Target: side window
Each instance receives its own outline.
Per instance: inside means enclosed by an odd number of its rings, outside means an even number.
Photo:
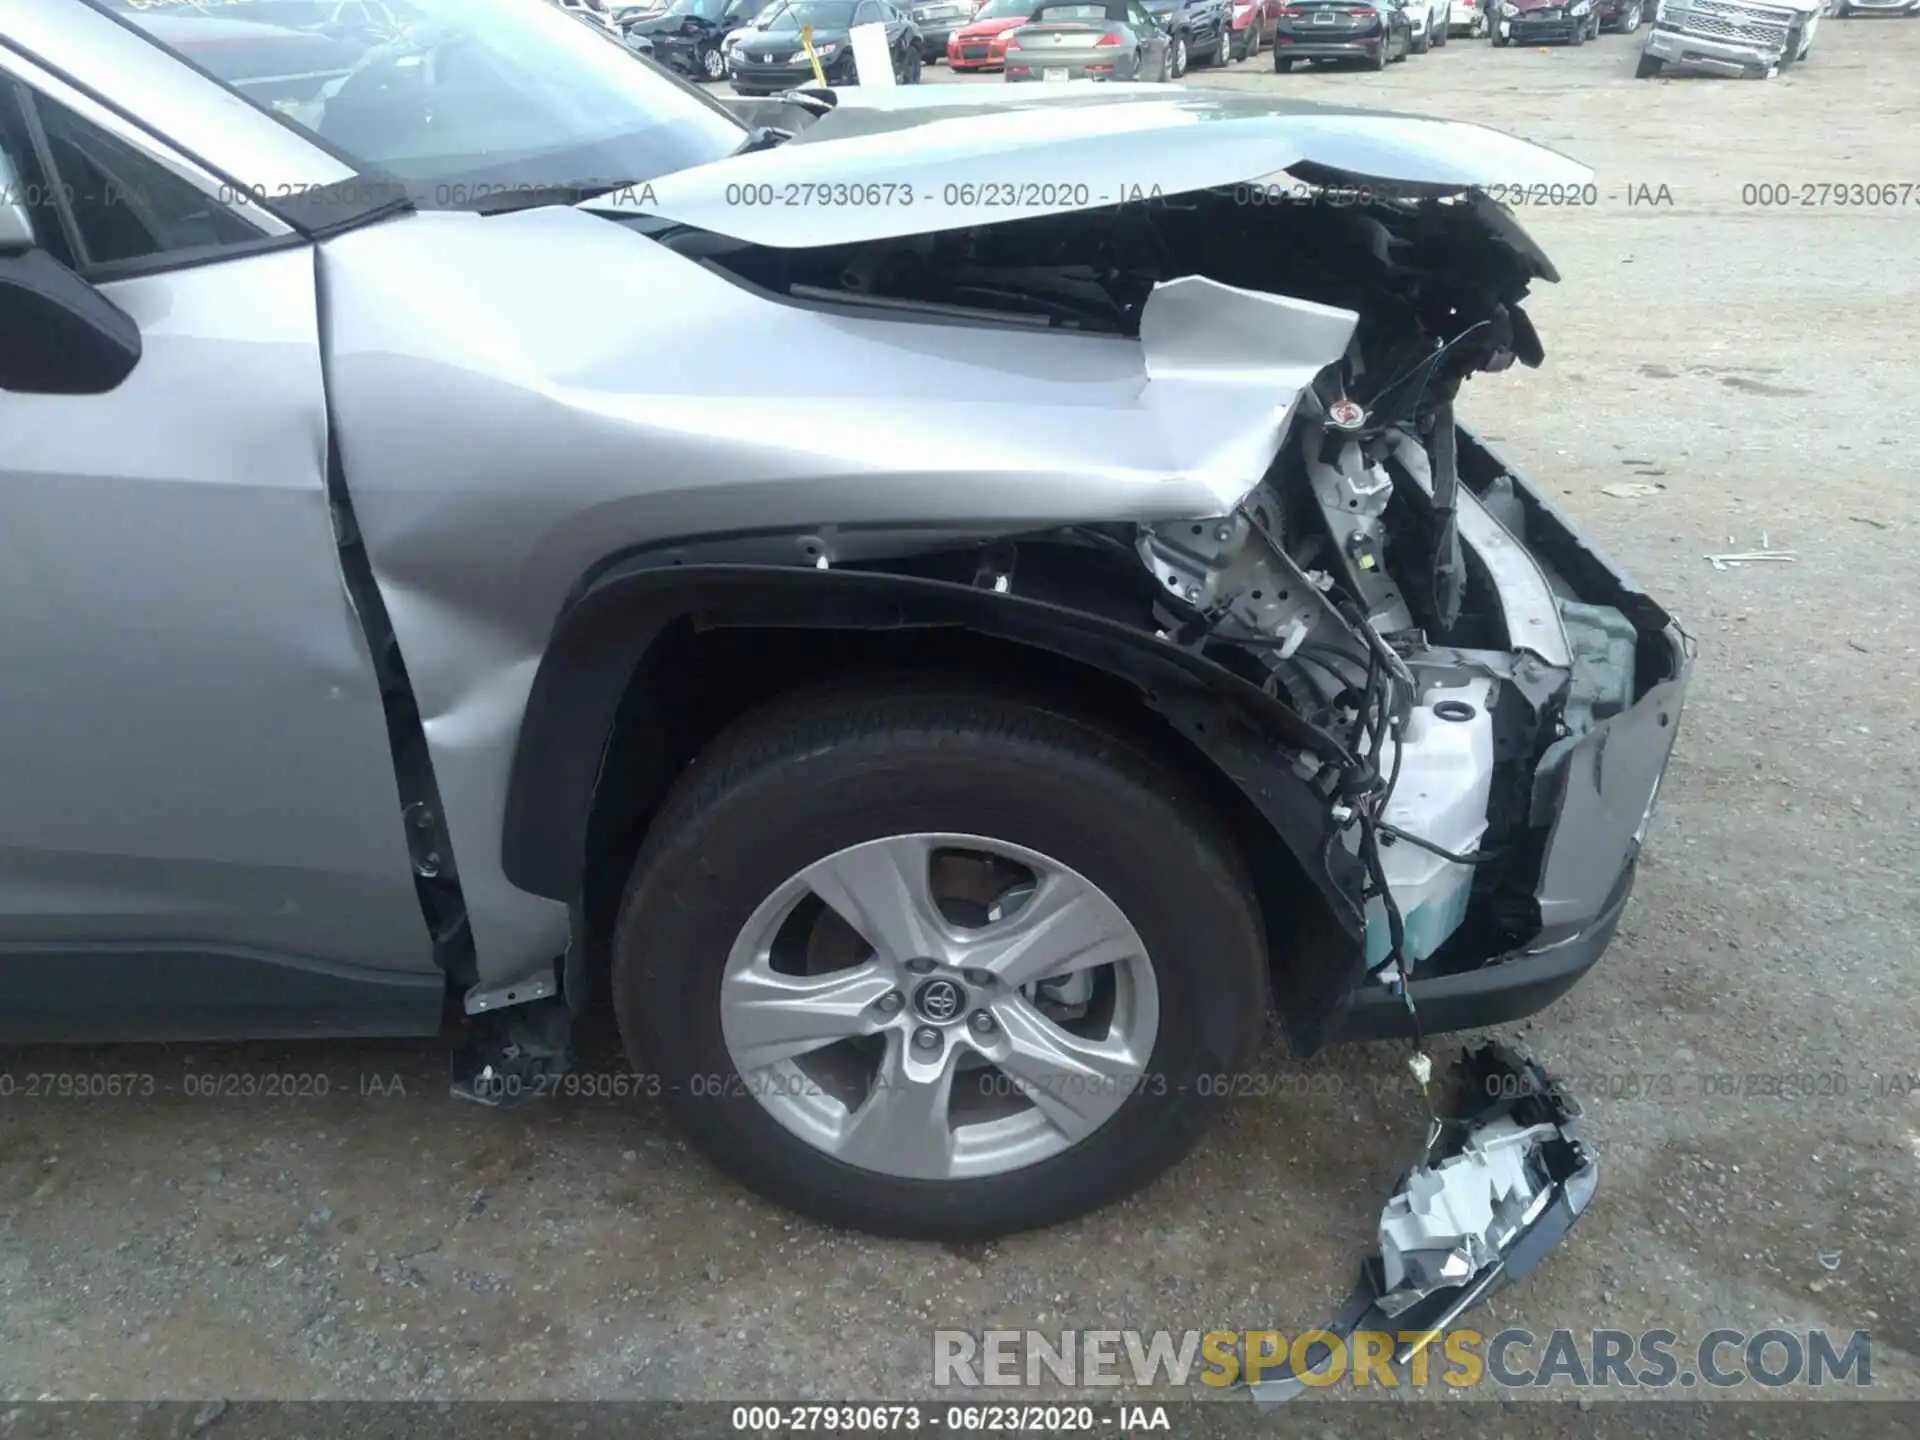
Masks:
[[[877,4],[870,0],[864,0],[856,8],[853,18],[853,24],[884,23],[884,19]]]
[[[1128,12],[1128,23],[1138,32],[1150,34],[1156,29],[1155,22],[1139,3],[1130,3],[1127,8]]]
[[[56,227],[65,243],[52,249],[83,275],[102,279],[206,259],[226,248],[249,245],[266,238],[219,200],[65,106],[23,88],[15,88],[25,132],[34,153],[44,205],[35,220],[43,232]]]

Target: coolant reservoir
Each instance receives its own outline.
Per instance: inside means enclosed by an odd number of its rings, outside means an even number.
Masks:
[[[1463,685],[1429,687],[1409,716],[1401,746],[1398,778],[1383,820],[1455,854],[1473,854],[1486,830],[1493,765],[1492,680],[1476,679]],[[1463,922],[1471,892],[1474,868],[1447,861],[1417,846],[1382,836],[1380,854],[1387,885],[1401,910],[1405,932],[1405,957],[1410,967],[1436,950]],[[1387,959],[1391,938],[1384,904],[1377,898],[1368,903],[1366,938],[1369,970]],[[1381,773],[1393,772],[1396,744],[1390,736],[1382,745]]]

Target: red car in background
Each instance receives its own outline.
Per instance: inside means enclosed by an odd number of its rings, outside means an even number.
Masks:
[[[1246,59],[1258,54],[1263,47],[1271,48],[1276,34],[1281,0],[1233,0],[1231,58],[1237,60]]]
[[[1038,0],[986,0],[970,23],[955,32],[948,42],[947,58],[950,69],[957,71],[986,71],[1003,69],[1006,40],[1012,31],[1027,22]]]

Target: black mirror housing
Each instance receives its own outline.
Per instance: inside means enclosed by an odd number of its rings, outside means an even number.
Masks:
[[[91,395],[111,392],[132,372],[143,351],[138,325],[110,299],[41,249],[0,256],[0,376],[0,389],[21,393]]]

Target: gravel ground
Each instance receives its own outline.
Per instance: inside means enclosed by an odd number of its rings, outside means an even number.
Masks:
[[[1550,354],[1542,370],[1475,379],[1462,406],[1697,634],[1703,658],[1626,930],[1599,971],[1524,1031],[1534,1050],[1584,1091],[1605,1168],[1593,1209],[1546,1267],[1483,1311],[1481,1326],[1667,1328],[1693,1340],[1718,1325],[1872,1331],[1874,1394],[1920,1396],[1920,1094],[1916,780],[1915,383],[1920,209],[1743,205],[1743,185],[1914,180],[1920,23],[1826,21],[1807,65],[1769,82],[1633,81],[1637,39],[1542,52],[1459,42],[1384,73],[1274,74],[1265,58],[1188,80],[1478,119],[1558,146],[1596,166],[1600,202],[1526,216],[1566,277],[1531,307]],[[1327,1316],[1369,1241],[1379,1199],[1422,1138],[1395,1047],[1357,1047],[1302,1067],[1274,1043],[1261,1063],[1275,1095],[1237,1102],[1192,1161],[1133,1201],[1076,1225],[972,1250],[883,1242],[821,1230],[740,1193],[692,1154],[652,1102],[587,1097],[502,1116],[448,1100],[443,1047],[426,1043],[12,1051],[6,1075],[76,1070],[156,1078],[149,1099],[0,1099],[0,1395],[16,1397],[894,1397],[928,1394],[932,1327],[1303,1327]],[[293,1098],[190,1097],[187,1075],[301,1076]],[[1767,540],[1797,561],[1717,571],[1702,556]],[[1639,499],[1605,492],[1628,480],[1660,487]]]

